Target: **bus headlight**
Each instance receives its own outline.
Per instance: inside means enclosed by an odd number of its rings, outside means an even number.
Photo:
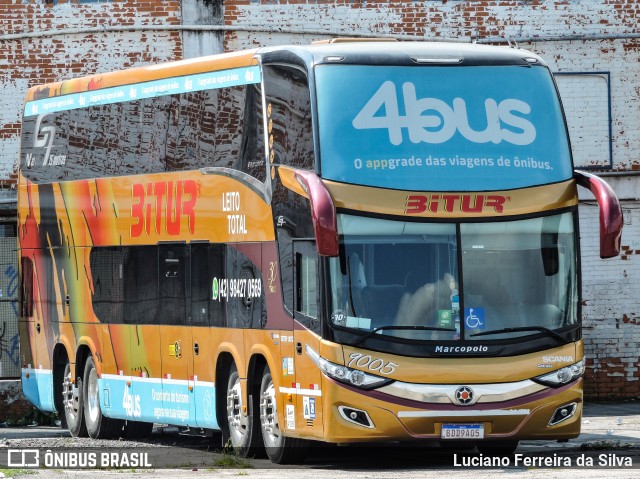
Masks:
[[[366,390],[374,389],[390,383],[394,380],[377,376],[344,366],[333,363],[323,358],[311,348],[307,345],[306,350],[309,356],[324,374],[330,378],[340,382]]]
[[[583,358],[582,360],[574,364],[546,374],[533,378],[533,380],[546,386],[557,387],[567,384],[580,377],[585,373],[585,361]]]

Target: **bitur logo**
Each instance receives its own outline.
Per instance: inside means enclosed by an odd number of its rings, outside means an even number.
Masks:
[[[144,233],[148,236],[152,234],[160,235],[164,233],[175,236],[181,234],[181,221],[183,217],[187,218],[189,233],[193,234],[195,230],[195,206],[198,196],[198,188],[195,180],[179,180],[177,181],[162,181],[150,182],[145,184],[137,183],[132,185],[132,195],[133,203],[131,209],[131,216],[136,222],[130,226],[131,237],[138,237]]]
[[[428,195],[408,195],[405,210],[405,214],[420,214],[428,212],[432,213],[461,211],[463,213],[482,213],[488,210],[498,213],[504,213],[504,204],[510,201],[510,197],[500,195],[446,194],[432,194]]]

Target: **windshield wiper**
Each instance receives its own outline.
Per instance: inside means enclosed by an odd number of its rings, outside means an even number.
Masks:
[[[368,339],[376,335],[379,331],[392,330],[404,330],[427,331],[435,331],[452,332],[456,332],[456,329],[450,328],[431,327],[425,326],[398,326],[388,325],[376,328],[365,335],[355,342],[353,346],[359,345]]]
[[[536,331],[545,333],[549,336],[561,342],[566,342],[566,339],[560,334],[548,328],[540,326],[531,326],[529,327],[525,327],[505,328],[503,329],[486,331],[473,334],[470,335],[470,337],[484,336],[504,333],[521,332],[527,332]]]

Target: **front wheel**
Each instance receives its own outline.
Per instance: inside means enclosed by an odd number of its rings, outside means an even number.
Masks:
[[[279,464],[287,464],[299,462],[304,457],[307,447],[307,441],[301,439],[288,437],[284,436],[279,423],[276,399],[276,393],[275,388],[269,368],[265,366],[262,378],[260,390],[260,420],[263,440],[266,452],[272,462]]]
[[[84,414],[88,436],[94,439],[102,439],[118,437],[124,425],[124,421],[110,418],[103,415],[100,406],[100,398],[98,382],[98,376],[93,358],[89,357],[86,362],[83,381],[84,383],[84,403],[85,401]]]
[[[67,361],[64,370],[62,388],[62,402],[64,410],[64,423],[73,437],[88,437],[87,430],[84,418],[84,405],[82,388],[83,382],[82,377],[77,376],[75,381],[72,380],[71,369],[70,363]]]

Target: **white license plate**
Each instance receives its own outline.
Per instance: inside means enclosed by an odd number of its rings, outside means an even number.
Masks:
[[[484,439],[484,424],[443,424],[441,431],[441,439]]]

